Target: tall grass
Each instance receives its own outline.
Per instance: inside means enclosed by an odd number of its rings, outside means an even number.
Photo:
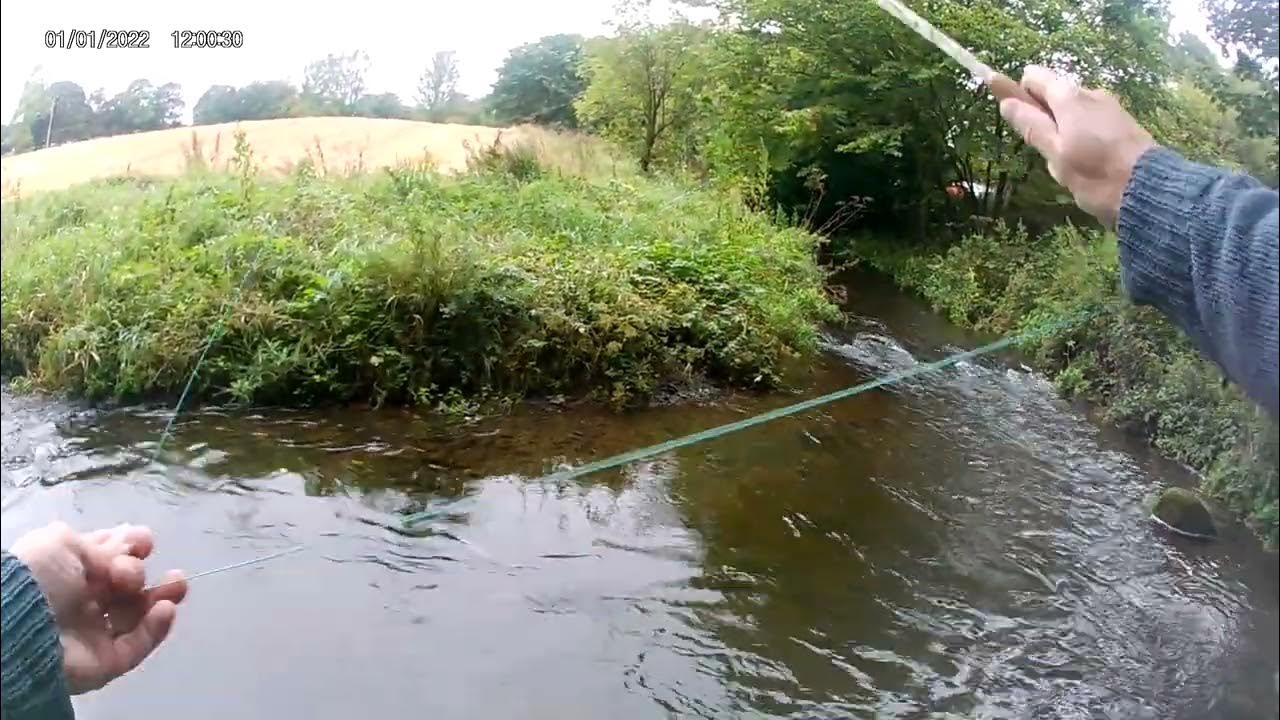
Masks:
[[[1276,424],[1224,380],[1219,368],[1202,357],[1177,329],[1151,309],[1134,307],[1121,298],[1115,238],[1065,225],[1034,239],[1020,229],[998,225],[990,233],[970,235],[945,250],[906,252],[900,246],[864,238],[852,250],[921,295],[957,323],[1001,333],[1045,327],[1057,320],[1093,312],[1087,322],[1052,333],[1030,350],[1065,394],[1084,398],[1103,406],[1106,418],[1149,439],[1157,450],[1202,472],[1203,488],[1227,503],[1256,526],[1272,547],[1280,540],[1280,509],[1277,484],[1280,447]]]
[[[129,398],[177,393],[205,343],[214,340],[195,387],[201,397],[242,402],[300,404],[336,401],[435,403],[441,398],[589,392],[618,407],[641,402],[663,382],[703,376],[734,385],[766,386],[774,382],[783,358],[816,348],[816,323],[835,313],[822,294],[813,234],[775,226],[766,217],[679,183],[622,175],[594,181],[560,171],[542,156],[577,157],[547,141],[532,163],[518,151],[493,150],[462,175],[444,176],[425,166],[404,166],[366,175],[325,174],[304,161],[283,178],[260,177],[247,147],[238,148],[231,173],[204,171],[169,180],[98,182],[43,196],[10,200],[3,207],[2,353],[3,368],[38,387],[94,398]]]

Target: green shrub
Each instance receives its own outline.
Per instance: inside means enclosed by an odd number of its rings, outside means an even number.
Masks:
[[[200,396],[249,403],[301,404],[330,401],[437,403],[446,398],[591,392],[617,407],[643,401],[661,382],[701,375],[737,385],[766,386],[775,381],[783,358],[816,348],[818,321],[835,317],[813,257],[816,239],[707,193],[674,183],[638,178],[598,183],[531,170],[524,153],[497,153],[468,175],[447,178],[423,168],[404,167],[369,176],[321,177],[304,164],[283,180],[204,174],[141,186],[102,182],[3,206],[2,360],[6,372],[24,374],[34,386],[95,398],[170,395],[181,389],[205,343],[214,340],[195,387]]]

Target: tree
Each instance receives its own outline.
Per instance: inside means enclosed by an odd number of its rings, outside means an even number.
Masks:
[[[299,93],[296,87],[285,81],[252,82],[238,91],[241,120],[259,120],[289,117],[298,113]]]
[[[227,85],[213,85],[205,91],[196,103],[193,109],[193,124],[200,125],[230,122],[241,119],[240,114],[240,101],[237,88]]]
[[[606,136],[634,150],[642,170],[648,172],[657,159],[684,159],[688,155],[681,146],[685,131],[691,127],[699,113],[698,100],[705,80],[700,61],[700,46],[707,36],[702,30],[686,22],[678,22],[667,26],[635,25],[628,27],[616,38],[599,38],[587,44],[582,69],[587,88],[575,105],[577,117]]]
[[[441,51],[434,54],[430,63],[424,70],[419,79],[417,91],[420,106],[431,114],[438,114],[445,110],[458,100],[457,86],[459,73],[455,52],[451,51]]]
[[[139,79],[130,83],[125,90],[108,100],[101,100],[95,114],[97,135],[110,135],[163,129],[179,125],[184,105],[180,86],[174,82],[156,86],[146,79]]]
[[[206,124],[252,120],[261,120],[288,117],[295,114],[298,104],[298,90],[292,85],[283,81],[253,82],[239,89],[224,85],[216,85],[209,88],[195,105],[192,121],[196,124]]]
[[[1205,0],[1205,8],[1210,18],[1210,29],[1215,39],[1235,55],[1235,74],[1242,80],[1257,85],[1253,93],[1247,90],[1224,94],[1219,92],[1221,98],[1240,112],[1240,119],[1247,129],[1255,134],[1275,137],[1280,127],[1280,33],[1277,21],[1280,5],[1279,0]]]
[[[410,114],[409,110],[395,93],[383,93],[381,94],[367,94],[361,97],[357,102],[353,113],[360,117],[385,118],[396,118],[401,119],[408,118]]]
[[[1003,122],[988,93],[951,59],[872,3],[833,3],[821,0],[714,0],[722,20],[707,54],[705,113],[716,121],[701,123],[703,155],[711,178],[770,190],[770,199],[787,207],[804,207],[817,194],[832,213],[835,204],[853,197],[871,199],[864,221],[900,229],[913,226],[921,238],[929,227],[948,222],[967,222],[971,216],[996,217],[1058,200],[1040,161]],[[1014,73],[1032,62],[1074,72],[1084,82],[1114,90],[1138,116],[1147,116],[1164,101],[1165,21],[1160,0],[938,0],[913,4],[917,11],[995,68]],[[958,199],[947,196],[948,186],[963,188]]]
[[[46,86],[38,82],[28,82],[13,119],[9,144],[13,151],[22,151],[86,139],[95,135],[94,110],[80,85],[69,81],[59,81]]]
[[[578,125],[573,103],[583,92],[585,84],[579,70],[583,53],[583,39],[580,35],[560,34],[544,37],[534,43],[523,45],[511,51],[500,68],[491,95],[491,105],[498,121],[506,123],[530,123],[572,128]]]
[[[302,103],[307,114],[323,114],[327,113],[350,114],[359,98],[364,94],[366,76],[369,60],[367,54],[362,51],[355,51],[348,55],[330,54],[307,65],[304,71],[304,80],[302,88]]]

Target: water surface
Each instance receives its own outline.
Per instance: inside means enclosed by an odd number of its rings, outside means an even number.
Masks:
[[[1277,560],[1230,523],[1221,542],[1206,545],[1173,538],[1146,523],[1145,498],[1163,486],[1194,481],[1056,398],[1045,381],[1007,358],[978,361],[572,484],[540,479],[560,464],[581,462],[724,422],[974,346],[977,342],[872,278],[851,285],[858,322],[832,336],[827,354],[790,393],[721,395],[694,403],[617,416],[588,406],[537,405],[460,427],[402,410],[192,412],[156,464],[147,461],[167,416],[158,409],[91,410],[4,393],[3,541],[57,517],[86,528],[127,521],[152,525],[160,541],[153,566],[195,571],[305,543],[307,550],[263,566],[196,580],[171,640],[139,671],[76,703],[82,718],[219,718],[480,717],[581,718],[741,717],[1252,718],[1277,716]],[[436,513],[425,533],[405,534],[398,518],[421,509]]]

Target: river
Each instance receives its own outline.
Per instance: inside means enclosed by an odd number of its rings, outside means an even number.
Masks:
[[[1267,718],[1276,716],[1280,592],[1276,556],[1263,552],[1245,529],[1228,522],[1212,545],[1172,537],[1146,521],[1145,502],[1154,490],[1195,480],[1055,397],[1046,381],[1009,358],[976,361],[572,484],[539,479],[563,462],[581,462],[731,420],[967,348],[979,343],[872,276],[849,284],[855,323],[832,334],[827,351],[791,390],[768,395],[726,394],[620,416],[583,405],[530,404],[509,415],[453,426],[403,410],[191,412],[158,463],[146,463],[166,418],[163,409],[90,410],[4,391],[3,543],[56,517],[86,529],[126,521],[153,526],[159,542],[151,567],[197,571],[304,543],[305,550],[267,564],[194,580],[171,639],[140,670],[75,703],[81,718],[314,718],[384,717],[659,718],[665,717],[930,718]],[[398,516],[424,508],[438,514],[425,533],[401,533]]]

